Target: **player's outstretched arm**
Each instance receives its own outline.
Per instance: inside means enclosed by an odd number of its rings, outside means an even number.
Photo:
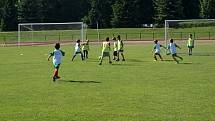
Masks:
[[[175,44],[176,47],[180,49],[181,49],[181,47]]]
[[[62,54],[62,56],[65,56],[65,52],[61,50],[60,50]]]
[[[165,49],[166,49],[168,48],[162,45],[159,46],[162,47]]]
[[[50,53],[47,60],[50,61],[50,59],[53,55],[53,53]]]

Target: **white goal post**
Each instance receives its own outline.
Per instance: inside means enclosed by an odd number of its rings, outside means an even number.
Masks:
[[[190,19],[188,20],[165,20],[165,42],[166,46],[168,45],[169,41],[169,39],[173,39],[178,45],[182,47],[182,49],[177,51],[179,52],[177,53],[187,53],[187,41],[189,37],[189,34],[192,34],[194,39],[195,46],[193,50],[193,53],[196,54],[215,54],[215,50],[212,48],[215,48],[215,19]]]
[[[82,41],[86,40],[87,25],[82,22],[70,22],[68,23],[22,23],[18,24],[18,46],[23,45],[28,45],[47,44],[51,43],[60,42],[64,43],[74,41],[78,39],[79,39]]]

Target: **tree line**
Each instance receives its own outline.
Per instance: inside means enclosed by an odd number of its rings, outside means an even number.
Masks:
[[[3,31],[17,30],[17,23],[35,23],[58,22],[71,22],[82,21],[88,24],[92,28],[96,28],[98,24],[100,28],[136,27],[140,27],[144,24],[149,23],[155,23],[158,27],[162,27],[165,19],[184,19],[211,18],[215,18],[215,0],[0,0],[0,30]]]

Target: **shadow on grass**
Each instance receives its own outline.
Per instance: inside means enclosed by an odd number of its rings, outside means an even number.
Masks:
[[[187,64],[185,65],[194,64],[191,62],[179,62],[179,64]],[[170,60],[166,59],[168,60],[164,60],[162,61],[170,62],[174,62],[174,60]]]
[[[187,65],[190,64],[194,64],[191,62],[181,62],[178,64],[183,64]]]
[[[175,60],[165,59],[162,61],[173,62]]]
[[[126,59],[126,61],[131,62],[146,62],[148,61],[144,61],[136,59]]]
[[[102,82],[92,81],[80,81],[68,80],[58,80],[62,82],[75,83],[100,83]]]

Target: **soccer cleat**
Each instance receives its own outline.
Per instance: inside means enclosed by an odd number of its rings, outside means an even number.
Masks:
[[[119,61],[119,59],[115,60],[118,61]]]
[[[53,82],[55,82],[57,79],[58,78],[54,76],[53,78]]]
[[[60,79],[61,77],[60,76],[56,76],[56,79]]]
[[[99,65],[102,65],[102,63],[99,63]]]
[[[112,64],[111,60],[109,63],[110,64]]]
[[[158,60],[152,60],[156,62]]]
[[[125,61],[125,59],[121,60],[124,61]]]

